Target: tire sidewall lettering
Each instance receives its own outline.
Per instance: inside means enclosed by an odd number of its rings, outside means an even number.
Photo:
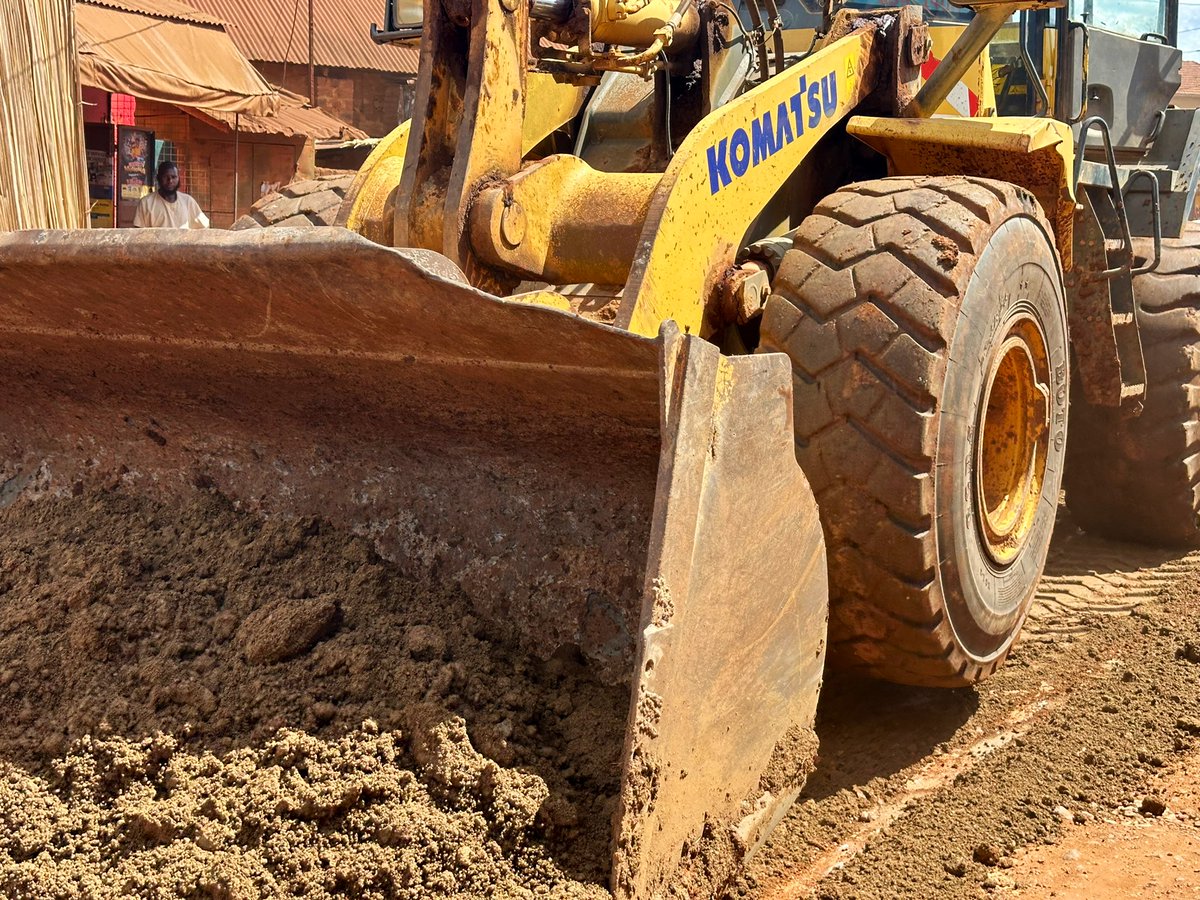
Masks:
[[[939,426],[935,521],[946,609],[958,641],[978,662],[986,662],[1006,652],[1028,609],[1043,567],[1054,522],[1065,452],[1069,379],[1065,303],[1057,261],[1048,237],[1035,220],[1017,214],[997,227],[978,261],[965,290],[947,366]],[[1051,431],[1041,496],[1033,523],[1018,557],[1005,568],[994,563],[984,548],[978,520],[981,514],[976,493],[976,441],[981,433],[983,389],[993,361],[993,353],[1013,322],[1021,316],[1031,316],[1041,328],[1047,342]],[[1012,260],[1024,260],[1014,268]]]

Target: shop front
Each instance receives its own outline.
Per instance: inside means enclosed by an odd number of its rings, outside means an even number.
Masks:
[[[87,169],[91,227],[132,227],[137,204],[154,185],[154,176],[157,160],[161,154],[156,145],[154,132],[135,126],[136,98],[121,94],[110,94],[94,88],[84,87],[84,134]]]
[[[199,173],[183,164],[178,144],[139,121],[139,106],[213,110],[232,115],[274,116],[279,108],[279,96],[256,72],[228,38],[220,21],[174,0],[76,0],[75,12],[84,116],[84,140],[92,227],[131,227],[138,203],[153,187],[157,162],[168,158],[180,165],[181,189],[190,193]]]

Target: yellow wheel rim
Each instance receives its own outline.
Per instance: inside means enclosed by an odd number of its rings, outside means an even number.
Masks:
[[[1017,558],[1033,526],[1042,492],[1050,433],[1050,369],[1045,337],[1036,320],[1026,315],[1013,319],[990,364],[984,391],[976,443],[975,483],[983,543],[992,561],[1006,567]]]

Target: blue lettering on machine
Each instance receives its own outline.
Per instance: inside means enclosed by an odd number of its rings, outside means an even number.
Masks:
[[[731,136],[706,149],[711,194],[715,194],[735,179],[744,176],[748,170],[774,154],[810,129],[818,127],[824,118],[833,115],[837,108],[837,79],[834,71],[809,84],[806,74],[799,77],[798,90],[785,102],[779,103],[775,111],[767,110],[751,122],[749,131],[743,127],[735,128]]]

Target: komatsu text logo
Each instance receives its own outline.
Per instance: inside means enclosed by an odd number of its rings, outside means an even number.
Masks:
[[[798,89],[786,102],[779,103],[776,112],[768,110],[752,122],[749,131],[744,128],[735,129],[731,137],[722,139],[707,150],[710,191],[714,194],[778,151],[811,128],[817,127],[824,117],[833,115],[837,108],[837,79],[834,71],[809,84],[806,76],[800,75]]]

